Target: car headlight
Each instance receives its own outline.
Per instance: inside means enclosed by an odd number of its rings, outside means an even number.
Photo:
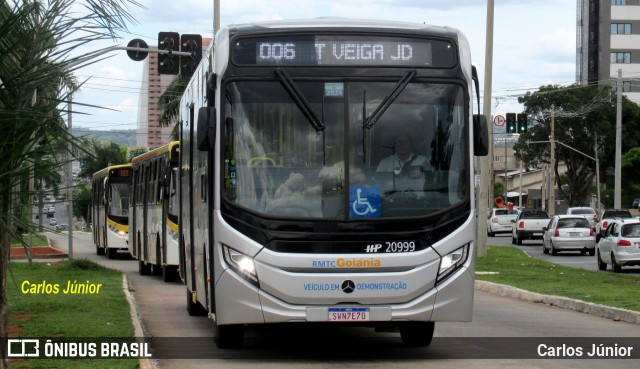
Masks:
[[[469,244],[467,244],[453,251],[448,254],[441,257],[437,280],[436,284],[445,279],[464,264],[468,258],[469,250]]]
[[[237,273],[253,284],[258,286],[258,279],[253,258],[246,255],[223,244],[223,253],[225,262]]]

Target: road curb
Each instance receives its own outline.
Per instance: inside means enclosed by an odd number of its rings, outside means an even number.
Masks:
[[[130,313],[131,319],[134,329],[134,337],[144,337],[144,332],[141,320],[139,315],[135,298],[131,292],[130,292],[128,279],[125,273],[123,273],[123,289],[125,296],[130,308]],[[146,358],[139,358],[139,369],[154,369],[155,367],[150,359]]]
[[[616,321],[623,321],[636,324],[640,324],[640,312],[617,308],[607,306],[558,296],[546,295],[528,291],[514,287],[485,281],[475,280],[475,289],[507,297],[514,298],[532,302],[545,304],[598,316]]]

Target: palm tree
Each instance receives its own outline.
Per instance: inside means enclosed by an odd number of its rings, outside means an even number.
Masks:
[[[7,299],[6,286],[9,256],[10,236],[15,233],[21,219],[15,214],[20,198],[31,196],[30,189],[23,183],[34,176],[52,177],[57,168],[63,163],[58,154],[60,149],[72,152],[81,148],[64,126],[62,107],[77,88],[72,73],[76,70],[95,61],[92,53],[74,56],[79,47],[90,45],[96,41],[116,38],[117,32],[126,31],[127,24],[134,20],[129,12],[129,6],[140,6],[135,0],[112,0],[107,2],[99,0],[50,0],[46,2],[19,0],[7,0],[0,3],[0,89],[0,126],[3,130],[0,139],[0,232],[0,337],[7,337]],[[0,345],[0,358],[6,358],[5,345]],[[0,369],[7,368],[7,359],[0,359]]]
[[[186,89],[189,79],[179,74],[169,85],[158,100],[158,105],[160,112],[158,122],[160,126],[168,127],[172,124],[175,124],[171,134],[172,139],[177,140],[179,139],[179,124],[176,124],[179,117],[179,106],[182,95]]]

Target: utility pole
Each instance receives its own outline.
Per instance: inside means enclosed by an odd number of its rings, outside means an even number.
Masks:
[[[551,218],[555,215],[555,169],[556,165],[555,152],[555,107],[552,103],[551,112],[551,127],[550,150],[550,177],[549,196],[548,213]]]
[[[67,176],[66,180],[67,190],[67,202],[68,224],[68,251],[69,259],[73,259],[73,202],[72,179],[72,160],[73,156],[72,152],[73,146],[71,142],[69,142],[68,154],[69,156],[67,164]],[[69,137],[72,133],[72,94],[69,95],[68,110],[68,131]]]
[[[491,155],[480,158],[481,164],[481,171],[480,186],[477,217],[478,221],[477,248],[477,256],[482,257],[486,256],[487,250],[487,226],[486,217],[489,209],[488,205],[490,200],[488,195],[489,191],[489,182],[490,167],[493,159]],[[487,118],[491,117],[492,68],[493,42],[494,0],[487,0],[487,7],[486,43],[485,56],[484,86],[483,93],[483,113]],[[490,145],[493,145],[493,125],[491,121],[488,125],[488,134],[491,141]]]
[[[601,215],[601,207],[600,180],[599,176],[600,170],[599,166],[598,149],[597,142],[598,144],[598,140],[597,131],[595,134],[594,150],[596,165],[596,174],[597,196],[597,202],[596,207],[598,216],[600,217]]]
[[[522,194],[523,188],[522,190],[523,184],[523,163],[524,162],[520,161],[519,171],[520,171],[519,175],[520,179],[519,190],[519,206],[523,206],[522,199]]]
[[[618,69],[617,88],[617,101],[616,124],[616,137],[615,160],[615,172],[614,195],[614,209],[621,209],[621,151],[622,117],[622,70]]]
[[[506,135],[503,141],[504,147],[504,161],[505,165],[504,170],[504,180],[505,190],[504,204],[506,207],[507,203],[507,199],[509,190],[508,185],[508,172],[507,151],[507,137],[509,134]]]
[[[215,36],[218,31],[220,27],[220,0],[214,0],[214,15],[213,34],[214,38]]]

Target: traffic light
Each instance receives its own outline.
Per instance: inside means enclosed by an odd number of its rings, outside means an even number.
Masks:
[[[516,128],[516,114],[514,113],[507,113],[506,116],[506,123],[507,133],[517,133]]]
[[[528,118],[527,114],[517,114],[517,132],[521,134],[526,133],[527,129],[527,124]]]
[[[191,53],[191,56],[181,56],[180,69],[181,76],[191,77],[202,58],[202,36],[198,34],[185,34],[181,36],[180,45],[180,52],[187,52]]]
[[[178,56],[173,54],[174,51],[178,51],[180,36],[177,32],[159,32],[158,37],[158,50],[166,50],[170,53],[158,53],[158,74],[167,74],[176,75],[179,71],[179,60]]]

